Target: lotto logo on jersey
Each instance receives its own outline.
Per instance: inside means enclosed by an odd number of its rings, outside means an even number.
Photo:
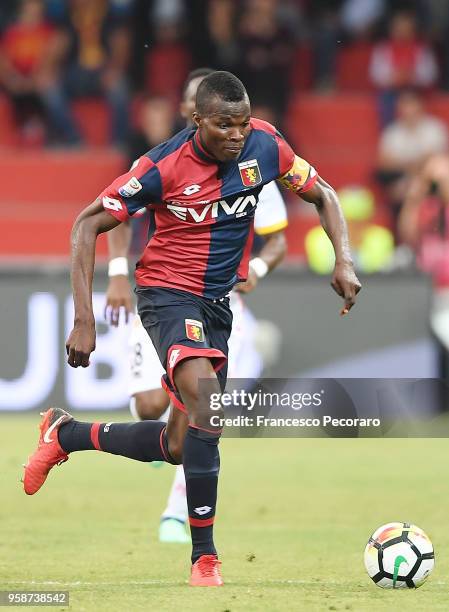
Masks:
[[[187,338],[196,342],[204,342],[204,338],[203,325],[201,321],[198,321],[189,319],[185,319],[185,324],[186,334]]]
[[[249,187],[255,186],[261,183],[262,179],[257,159],[246,161],[238,164],[239,169],[241,178],[244,186]]]
[[[142,189],[142,185],[137,178],[133,176],[126,184],[119,188],[118,193],[123,197],[132,197]]]

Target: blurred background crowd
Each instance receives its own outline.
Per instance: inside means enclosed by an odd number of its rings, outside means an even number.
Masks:
[[[78,155],[92,155],[97,165],[110,162],[110,175],[122,171],[134,158],[164,140],[183,125],[177,111],[188,71],[203,66],[234,71],[243,81],[251,96],[253,115],[278,125],[300,155],[306,157],[339,191],[349,221],[359,269],[369,272],[407,265],[415,254],[422,268],[435,273],[442,284],[449,273],[439,270],[446,253],[446,218],[445,197],[449,198],[448,127],[449,109],[449,7],[439,0],[72,0],[11,0],[0,5],[0,143],[3,152],[16,149],[23,175],[24,154],[34,164],[33,154],[47,152],[45,168],[36,170],[41,178],[57,152],[60,161],[68,154],[72,170]],[[317,272],[328,272],[332,265],[332,252],[311,211],[290,202],[290,260],[305,261]],[[99,189],[109,173],[98,173]],[[76,174],[85,173],[81,160]]]
[[[277,374],[309,372],[327,362],[329,376],[449,376],[449,3],[439,0],[10,0],[0,3],[0,281],[2,296],[2,338],[10,350],[1,363],[0,407],[29,407],[41,405],[47,396],[72,407],[124,404],[126,395],[110,330],[102,329],[95,359],[110,364],[109,370],[88,368],[81,385],[65,365],[63,328],[71,318],[68,272],[71,227],[78,213],[139,156],[184,126],[179,109],[188,72],[203,67],[232,70],[244,81],[250,95],[253,115],[276,124],[294,148],[337,190],[348,222],[355,265],[361,274],[377,273],[367,279],[348,334],[346,323],[336,325],[328,287],[309,272],[328,275],[333,267],[333,250],[312,206],[285,192],[289,223],[285,231],[289,250],[282,269],[266,279],[249,303],[258,317],[276,323],[284,340]],[[98,242],[95,305],[99,323],[103,320],[107,241],[103,235]],[[133,221],[133,256],[138,256],[147,233],[144,219]],[[316,321],[320,321],[325,342],[316,342]],[[437,340],[438,364],[433,343],[429,339],[429,329]],[[39,358],[41,347],[46,346],[46,361]],[[286,290],[284,300],[278,298],[280,285]],[[102,380],[111,369],[114,379]]]

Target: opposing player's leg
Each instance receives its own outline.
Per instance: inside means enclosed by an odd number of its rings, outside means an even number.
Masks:
[[[230,306],[233,316],[232,331],[228,343],[229,347],[228,356],[228,378],[235,378],[252,380],[256,379],[261,375],[264,365],[263,360],[255,345],[255,337],[257,328],[257,324],[256,320],[244,302],[241,296],[234,289],[230,296]]]
[[[128,342],[129,373],[128,389],[130,397],[130,411],[136,421],[143,420],[161,420],[167,422],[170,413],[168,396],[161,386],[161,378],[164,372],[155,348],[138,315],[133,320],[132,327]],[[159,541],[169,543],[190,543],[190,537],[186,530],[187,515],[186,489],[183,468],[180,464],[176,469],[173,483],[166,508],[162,515],[159,527]],[[185,424],[184,430],[181,435],[184,439],[187,422],[187,416],[176,408],[172,418],[172,422],[181,417]],[[152,467],[160,467],[164,462],[151,462]]]
[[[145,420],[163,420],[166,422],[168,418],[169,406],[169,399],[163,388],[159,388],[137,393],[130,396],[129,408],[131,414],[136,421]]]
[[[181,464],[176,467],[175,474],[168,500],[167,505],[161,516],[159,531],[159,541],[167,543],[191,543],[190,537],[186,530],[186,525],[188,518],[185,475],[183,465]],[[188,425],[188,419],[186,414],[182,411],[171,406],[169,419],[167,423],[167,430],[169,439],[177,440],[184,441]]]
[[[128,390],[130,398],[130,412],[136,420],[159,420],[169,407],[169,398],[161,386],[161,381],[164,371],[156,351],[146,331],[141,322],[139,315],[135,315],[128,341]]]

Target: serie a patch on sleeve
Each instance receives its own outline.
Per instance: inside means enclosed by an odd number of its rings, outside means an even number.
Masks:
[[[119,188],[118,193],[123,197],[131,197],[140,191],[143,187],[139,180],[133,175],[124,185]]]

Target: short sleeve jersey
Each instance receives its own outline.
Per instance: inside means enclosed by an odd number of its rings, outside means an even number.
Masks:
[[[220,298],[226,295],[236,283],[246,279],[254,229],[254,215],[262,187],[291,170],[295,160],[294,151],[270,123],[251,118],[251,129],[239,159],[222,163],[210,157],[203,147],[196,129],[187,128],[141,157],[129,172],[118,178],[99,196],[106,211],[123,222],[144,207],[149,209],[151,217],[152,235],[136,267],[135,277],[137,285],[174,288],[212,299]],[[316,179],[315,172],[304,184],[301,191],[306,191]]]

